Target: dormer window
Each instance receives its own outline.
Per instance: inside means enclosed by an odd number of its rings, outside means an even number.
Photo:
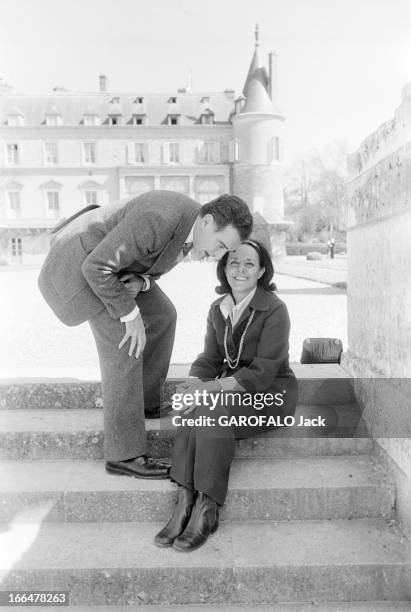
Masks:
[[[115,126],[117,125],[121,125],[122,123],[122,115],[109,115],[109,120],[108,118],[109,125]]]
[[[122,109],[120,103],[120,97],[113,97],[110,102],[110,106],[108,116],[108,124],[114,126],[122,124]]]
[[[168,99],[168,103],[172,104],[176,104],[177,102],[177,97],[173,96]]]
[[[93,114],[89,113],[91,114],[85,114],[83,117],[83,124],[86,126],[95,126],[100,124],[99,116],[98,115],[94,113]]]
[[[168,115],[167,120],[168,118],[167,123],[169,125],[179,125],[179,121],[180,117],[179,115]]]
[[[206,112],[202,114],[201,113],[200,122],[201,124],[208,125],[212,125],[214,122],[214,113],[210,112]]]
[[[132,117],[132,125],[144,125],[145,123],[145,115],[141,114],[134,114]]]
[[[135,102],[135,104],[143,104],[144,98],[139,96],[140,97],[136,97]]]
[[[14,127],[21,126],[24,124],[24,119],[23,115],[19,114],[9,114],[8,116],[7,125],[10,126]]]
[[[46,115],[46,125],[49,126],[58,126],[62,125],[62,118],[60,114],[56,113],[51,113]]]

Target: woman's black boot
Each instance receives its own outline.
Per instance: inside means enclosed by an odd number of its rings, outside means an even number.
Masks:
[[[195,505],[192,511],[190,519],[183,533],[174,539],[173,548],[179,551],[185,552],[189,552],[198,548],[205,543],[210,534],[213,534],[218,528],[218,504],[205,494],[199,491]]]
[[[157,546],[162,547],[168,547],[172,546],[174,539],[183,532],[189,520],[195,500],[195,491],[179,485],[177,501],[172,516],[166,525],[155,537],[154,541]]]

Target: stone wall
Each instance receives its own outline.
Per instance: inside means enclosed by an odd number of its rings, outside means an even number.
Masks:
[[[411,534],[411,418],[409,408],[411,380],[411,124],[411,88],[407,85],[403,91],[402,102],[393,119],[382,126],[361,144],[360,148],[351,158],[351,178],[349,184],[349,205],[347,242],[348,252],[348,352],[344,355],[343,364],[355,378],[354,386],[357,398],[364,410],[363,415],[372,434],[376,439],[378,451],[396,477],[398,496],[398,513],[405,529]]]

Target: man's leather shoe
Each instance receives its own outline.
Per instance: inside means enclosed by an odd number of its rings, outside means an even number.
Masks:
[[[195,492],[192,490],[182,486],[179,486],[177,499],[173,514],[172,516],[164,528],[155,536],[154,543],[160,547],[168,547],[172,546],[174,539],[178,536],[182,534],[189,520],[195,500]]]
[[[218,528],[218,504],[205,494],[200,492],[197,497],[196,502],[192,511],[190,519],[183,533],[174,540],[173,544],[173,548],[179,551],[188,552],[195,550],[205,543],[210,534],[213,534]]]
[[[170,403],[166,403],[159,407],[145,409],[145,418],[148,419],[154,419],[161,418],[173,411],[173,408],[171,402]]]
[[[106,473],[132,476],[137,478],[154,479],[164,479],[169,478],[170,465],[166,463],[158,461],[155,459],[146,455],[142,455],[133,459],[115,462],[106,461]]]

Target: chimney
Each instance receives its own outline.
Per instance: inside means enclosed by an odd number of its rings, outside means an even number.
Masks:
[[[275,51],[268,54],[269,68],[269,95],[271,100],[275,102],[278,100],[278,82],[277,59],[278,55]]]
[[[106,92],[107,90],[107,79],[106,75],[100,75],[99,78],[99,91],[102,92]]]
[[[240,114],[244,105],[245,101],[245,97],[241,94],[236,100],[235,98],[235,114]]]

